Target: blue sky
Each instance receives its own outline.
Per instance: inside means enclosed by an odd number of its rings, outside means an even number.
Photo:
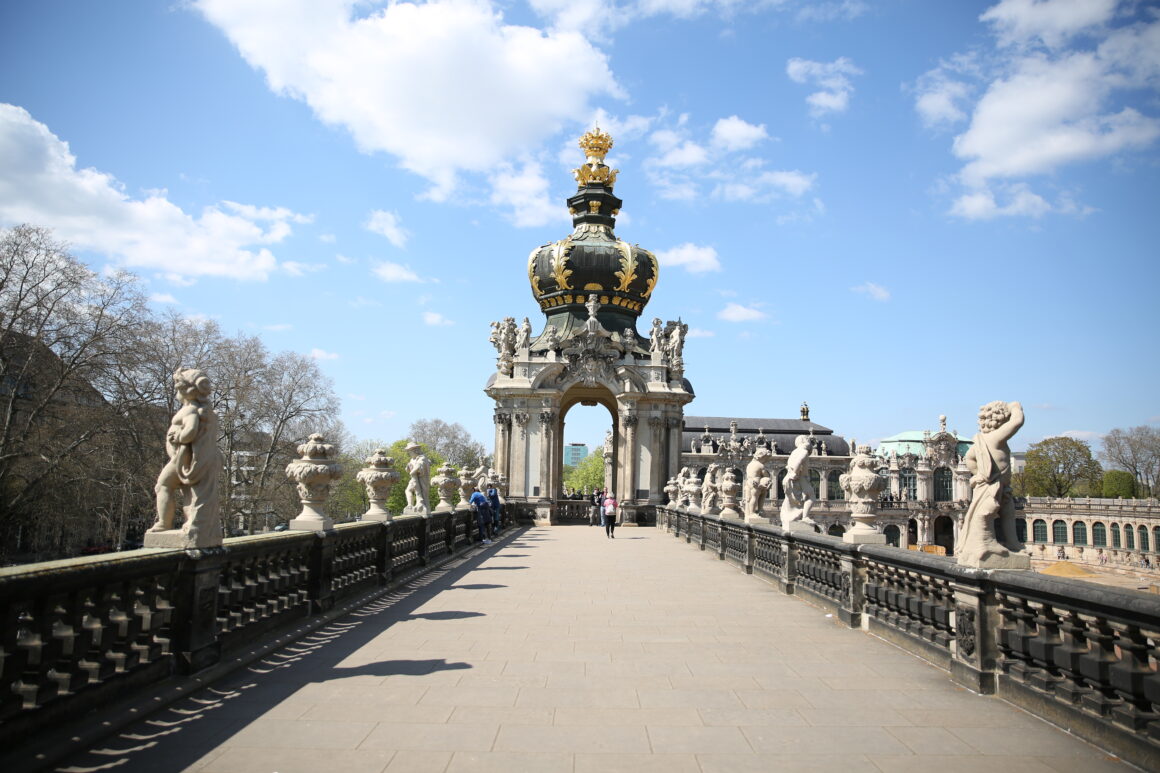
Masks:
[[[0,226],[31,222],[51,227],[94,267],[124,266],[143,276],[156,306],[217,319],[226,330],[260,334],[270,348],[312,354],[335,383],[348,429],[357,437],[395,440],[419,417],[460,422],[491,447],[491,403],[481,389],[495,366],[487,322],[510,315],[543,324],[525,277],[528,252],[570,232],[564,199],[576,190],[570,170],[583,160],[575,139],[596,121],[615,138],[616,193],[625,203],[616,233],[659,254],[662,276],[638,329],[656,316],[690,323],[685,369],[698,394],[688,414],[790,418],[807,399],[815,420],[863,443],[909,429],[936,428],[938,414],[969,435],[977,406],[994,399],[1021,399],[1029,417],[1018,446],[1065,432],[1088,440],[1116,427],[1160,422],[1155,344],[1160,248],[1160,9],[1155,3],[1109,0],[1005,0],[1001,2],[708,0],[356,3],[339,0],[206,0],[97,3],[18,0],[0,6]],[[598,442],[608,417],[592,408],[569,417],[568,442]]]

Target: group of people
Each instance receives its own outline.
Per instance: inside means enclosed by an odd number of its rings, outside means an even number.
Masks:
[[[613,493],[595,490],[590,497],[591,506],[589,520],[589,525],[595,525],[598,519],[601,526],[605,528],[606,538],[613,538],[617,519],[617,512],[618,504]]]
[[[485,494],[476,485],[468,501],[476,517],[480,541],[485,545],[493,544],[491,539],[498,535],[502,527],[503,508],[498,491],[495,487],[488,487]]]

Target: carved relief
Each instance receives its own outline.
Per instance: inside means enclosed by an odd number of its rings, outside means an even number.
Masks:
[[[955,612],[956,640],[960,654],[970,657],[974,654],[976,647],[976,628],[975,624],[976,614],[974,610],[964,606],[957,606]]]

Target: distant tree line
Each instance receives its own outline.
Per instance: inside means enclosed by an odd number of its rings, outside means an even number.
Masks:
[[[1024,470],[1015,476],[1013,483],[1017,494],[1029,496],[1134,498],[1154,496],[1160,469],[1160,430],[1145,425],[1124,430],[1117,428],[1102,437],[1102,456],[1106,468],[1097,460],[1088,442],[1070,437],[1047,438],[1031,445],[1026,454]]]

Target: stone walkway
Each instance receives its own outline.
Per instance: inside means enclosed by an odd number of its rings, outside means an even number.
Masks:
[[[55,768],[60,771],[177,771],[286,773],[524,771],[575,773],[700,773],[766,771],[1076,772],[1130,769],[1088,745],[994,698],[979,697],[952,685],[944,673],[873,637],[837,626],[827,614],[653,529],[619,529],[615,540],[606,539],[599,527],[569,526],[522,531],[425,579],[422,584],[390,595]]]

